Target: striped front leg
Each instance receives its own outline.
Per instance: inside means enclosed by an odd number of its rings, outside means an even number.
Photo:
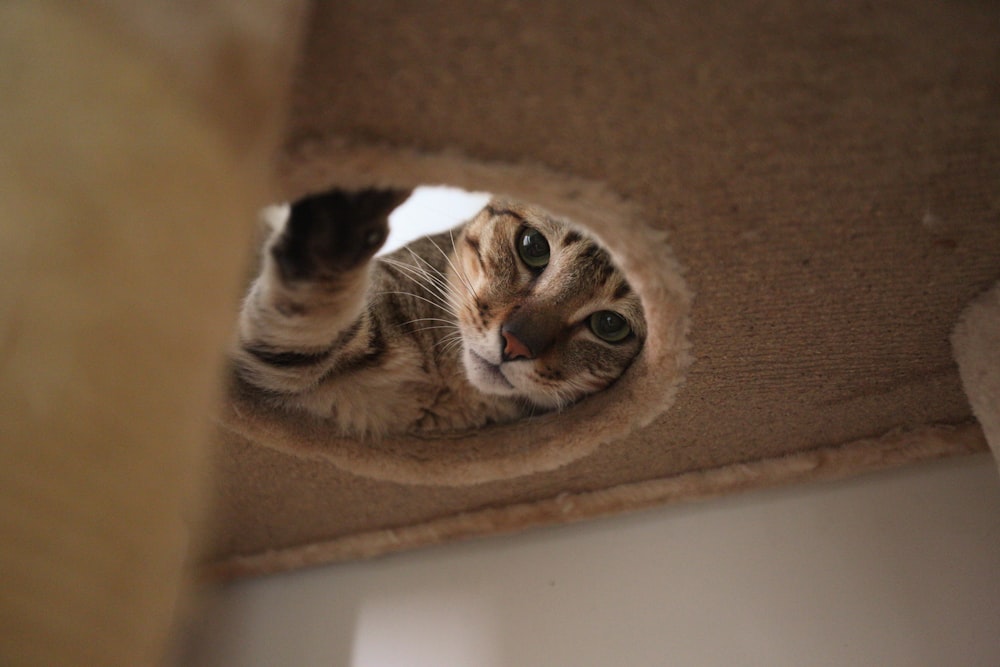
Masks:
[[[293,204],[287,224],[273,233],[266,244],[261,271],[244,301],[239,322],[239,342],[232,354],[237,374],[247,383],[272,392],[295,394],[312,388],[327,374],[356,365],[381,349],[378,332],[366,307],[370,261],[388,234],[388,215],[409,195],[409,191],[385,190],[366,190],[354,193],[336,191],[308,197]]]

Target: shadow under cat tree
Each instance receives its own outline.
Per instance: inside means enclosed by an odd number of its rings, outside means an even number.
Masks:
[[[642,213],[598,184],[571,180],[529,167],[484,166],[480,171],[466,168],[459,184],[477,192],[465,192],[451,188],[451,198],[440,188],[422,188],[392,216],[390,228],[418,235],[450,227],[474,214],[488,198],[482,191],[511,193],[518,201],[529,201],[599,241],[627,277],[643,308],[647,330],[640,351],[616,382],[566,407],[506,423],[492,423],[482,428],[389,434],[376,438],[339,435],[323,418],[277,409],[247,392],[234,391],[221,415],[221,439],[237,446],[252,442],[299,458],[328,462],[348,472],[379,480],[421,485],[464,486],[552,470],[589,454],[599,446],[648,424],[672,404],[688,363],[687,320],[690,298],[665,237],[641,225]],[[351,189],[352,180],[321,173],[292,175],[291,200],[329,187],[331,181]],[[453,166],[449,157],[410,156],[429,177],[424,182],[439,182]],[[365,397],[368,401],[379,401],[379,395]],[[424,227],[430,221],[437,229]]]

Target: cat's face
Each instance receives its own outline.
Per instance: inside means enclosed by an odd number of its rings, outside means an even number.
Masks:
[[[647,330],[640,301],[606,251],[577,230],[533,208],[508,200],[494,200],[466,225],[457,243],[451,294],[463,341],[462,361],[469,381],[484,393],[518,397],[545,409],[561,408],[586,395],[605,388],[621,375],[641,348]]]

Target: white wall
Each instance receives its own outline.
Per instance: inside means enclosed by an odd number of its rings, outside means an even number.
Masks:
[[[760,492],[699,504],[672,507],[611,519],[447,546],[372,561],[339,565],[240,583],[220,592],[185,663],[194,666],[507,667],[693,665],[821,665],[940,666],[1000,665],[1000,484],[992,459],[983,454],[835,483]]]

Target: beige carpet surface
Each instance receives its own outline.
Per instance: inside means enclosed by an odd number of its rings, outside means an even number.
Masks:
[[[446,1],[415,9],[413,3],[357,1],[315,5],[293,98],[293,113],[280,169],[289,196],[335,185],[446,183],[534,199],[559,211],[582,211],[594,200],[630,213],[610,222],[585,220],[627,264],[651,255],[640,239],[680,262],[690,294],[690,367],[672,405],[645,426],[537,473],[523,470],[470,484],[401,483],[330,461],[280,450],[220,429],[210,560],[220,572],[249,574],[537,525],[809,477],[802,460],[834,460],[837,476],[983,448],[978,426],[931,430],[933,425],[966,425],[973,419],[949,346],[949,333],[966,305],[1000,276],[1000,6],[995,3],[830,3],[570,2],[481,4]],[[457,453],[453,442],[424,443],[420,458],[477,460],[477,444]],[[670,404],[672,385],[640,382],[630,384],[643,405]],[[569,516],[542,510],[561,498],[605,498],[619,494]],[[690,491],[634,495],[633,490],[700,475]],[[532,430],[528,427],[505,434],[520,449],[531,448]],[[672,267],[634,266],[649,284]]]

